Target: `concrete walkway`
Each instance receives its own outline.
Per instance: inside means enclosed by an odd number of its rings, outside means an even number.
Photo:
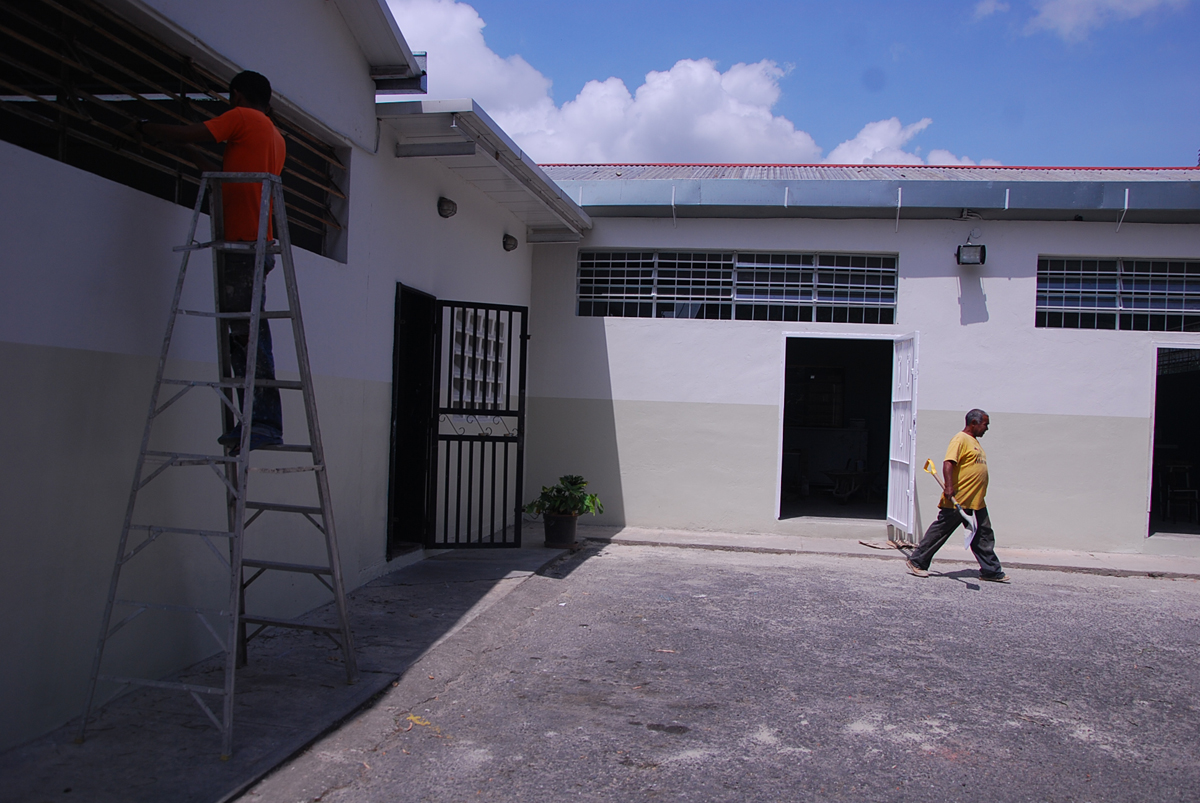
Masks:
[[[0,754],[0,802],[17,803],[76,800],[91,803],[211,803],[229,800],[386,691],[417,661],[503,599],[531,575],[566,552],[541,548],[541,537],[527,539],[539,545],[515,550],[468,550],[439,554],[385,575],[351,593],[348,600],[361,675],[358,684],[347,686],[339,651],[331,642],[308,632],[269,631],[249,644],[249,666],[238,670],[234,720],[234,755],[221,762],[219,733],[186,694],[145,688],[119,697],[94,714],[85,743],[77,745],[78,720],[36,740]],[[206,685],[221,685],[224,665],[219,655],[177,674],[174,679]],[[308,614],[315,621],[333,621],[331,604]]]
[[[821,538],[786,535],[650,529],[646,528],[579,526],[580,538],[619,545],[640,545],[782,554],[827,554],[898,560],[902,554],[887,542],[882,534],[877,540],[836,538]],[[1200,578],[1200,558],[1147,554],[1092,552],[1056,550],[1014,549],[999,544],[997,552],[1005,568],[1082,572],[1108,575]],[[956,533],[935,557],[935,564],[977,566],[972,555],[966,551],[960,534]]]

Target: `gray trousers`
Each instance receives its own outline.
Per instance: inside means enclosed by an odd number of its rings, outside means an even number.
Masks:
[[[940,508],[938,517],[928,528],[917,547],[910,555],[909,560],[921,569],[928,570],[934,555],[960,526],[966,526],[957,510]],[[986,507],[973,511],[979,528],[970,547],[980,566],[981,576],[995,577],[1003,574],[1002,567],[994,551],[995,539]]]

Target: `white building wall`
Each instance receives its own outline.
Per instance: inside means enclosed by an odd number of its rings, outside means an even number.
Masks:
[[[919,331],[918,457],[939,459],[971,407],[988,409],[993,427],[984,440],[993,479],[988,502],[1001,545],[1127,551],[1165,548],[1145,539],[1156,343],[1200,343],[1197,334],[1035,329],[1036,265],[1039,254],[1198,258],[1197,227],[1103,223],[904,221],[847,220],[651,219],[598,218],[581,248],[868,252],[897,253],[900,275],[896,325],[872,325],[575,317],[576,247],[542,248],[535,259],[531,352],[530,485],[534,487],[568,471],[588,475],[594,488],[610,505],[602,521],[642,526],[879,537],[884,522],[865,528],[828,520],[776,519],[784,338],[790,334],[833,333],[887,337]],[[982,228],[989,262],[979,269],[956,266],[954,252],[974,227]],[[935,516],[937,493],[932,479],[918,477],[918,530]]]
[[[0,588],[0,629],[7,645],[0,660],[0,749],[33,737],[79,715],[179,260],[170,249],[184,240],[191,211],[0,141],[0,270],[5,290],[0,296],[1,447],[5,458],[0,474],[0,557],[10,577]],[[296,249],[296,265],[347,586],[352,589],[384,571],[395,288],[398,281],[439,297],[528,305],[532,257],[520,222],[473,187],[431,160],[397,160],[385,128],[379,155],[358,148],[349,151],[348,260],[345,264]],[[343,62],[357,66],[347,91],[336,99],[336,85],[304,97],[309,111],[328,100],[321,122],[334,129],[363,131],[374,142],[373,102],[360,53],[318,3],[277,3],[272,19],[286,18],[314,35],[308,49],[278,46],[244,64],[264,71],[283,92],[305,55],[314,71]],[[189,630],[147,614],[111,642],[112,669],[154,676],[211,655],[215,645],[199,624]],[[219,603],[228,592],[214,557],[195,543],[160,543],[149,549],[127,578],[132,588],[166,589],[188,604]],[[222,491],[168,479],[149,503],[167,516],[200,513],[217,526],[224,520]],[[259,609],[287,616],[324,603],[329,596],[311,577],[285,578],[254,592]],[[161,432],[199,450],[212,451],[221,427],[216,399],[199,398]],[[252,527],[247,554],[285,546],[296,561],[319,560],[320,535],[263,519]],[[212,324],[186,323],[177,329],[174,375],[216,374]],[[188,17],[195,3],[158,4],[199,29],[208,45],[236,50],[250,25],[240,4],[238,24],[205,27],[206,16]],[[199,257],[184,303],[211,308],[211,262]],[[294,376],[295,362],[284,323],[273,325],[279,373]],[[299,400],[285,391],[285,430],[297,434],[305,427]],[[268,303],[283,306],[282,271],[274,271],[268,281]],[[435,211],[439,194],[458,202],[458,215],[442,220]],[[503,233],[517,231],[521,246],[510,253],[500,247]],[[313,539],[295,548],[296,534]]]

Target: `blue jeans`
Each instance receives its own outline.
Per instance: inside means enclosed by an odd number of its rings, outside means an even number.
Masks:
[[[249,312],[252,304],[254,253],[226,253],[220,297],[220,312]],[[251,431],[261,436],[282,438],[282,413],[279,389],[257,387],[254,392]],[[229,320],[230,334],[230,355],[234,378],[244,378],[249,338],[249,322],[246,318]],[[260,319],[255,376],[259,379],[275,379],[271,332],[268,319]],[[265,274],[274,267],[274,255],[268,253],[265,257]],[[244,404],[244,391],[238,389],[239,408]],[[265,285],[260,308],[265,310]]]

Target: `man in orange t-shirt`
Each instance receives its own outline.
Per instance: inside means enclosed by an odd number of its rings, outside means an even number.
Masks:
[[[202,170],[232,172],[267,172],[280,175],[286,155],[285,141],[269,118],[271,91],[269,80],[257,72],[245,71],[231,79],[229,90],[231,109],[218,117],[202,123],[184,126],[140,122],[134,128],[145,139],[181,143],[226,143],[221,168],[210,162],[204,152],[191,147],[189,154]],[[226,182],[222,187],[224,240],[256,242],[258,234],[262,184]],[[225,252],[219,304],[222,312],[249,312],[252,299],[254,254]],[[250,449],[282,444],[282,414],[278,388],[255,388]],[[231,366],[236,377],[244,377],[249,335],[248,320],[230,320]],[[260,320],[255,376],[261,379],[275,379],[270,328],[267,319]],[[241,428],[236,426],[218,439],[234,453],[240,448]],[[266,254],[264,271],[269,272],[274,266],[274,255]],[[267,238],[273,237],[272,221],[268,219]]]

